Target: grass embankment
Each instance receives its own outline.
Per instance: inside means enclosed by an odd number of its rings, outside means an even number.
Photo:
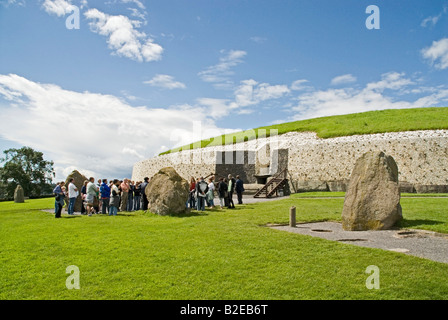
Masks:
[[[448,129],[448,107],[441,107],[437,108],[396,109],[375,111],[345,115],[324,117],[298,121],[262,127],[253,130],[220,136],[210,139],[200,141],[161,153],[161,155],[174,152],[212,146],[227,145],[252,140],[258,138],[259,134],[269,137],[272,130],[278,130],[279,135],[290,132],[316,132],[318,137],[323,138],[391,132],[444,129]]]
[[[52,199],[32,200],[24,204],[0,203],[0,299],[448,299],[448,284],[446,280],[448,265],[393,252],[350,245],[271,229],[264,226],[268,223],[287,223],[290,206],[297,206],[297,221],[339,220],[344,199],[301,199],[293,197],[285,200],[239,206],[234,210],[209,210],[202,214],[193,214],[183,217],[163,217],[141,212],[116,216],[71,217],[64,215],[62,219],[54,219],[54,215],[38,210],[52,207]],[[402,200],[406,226],[448,232],[447,199],[406,199]],[[368,275],[364,272],[369,265],[379,266],[381,274],[381,290],[368,290],[365,285]],[[65,285],[68,275],[64,272],[69,265],[79,266],[81,290],[67,290]]]

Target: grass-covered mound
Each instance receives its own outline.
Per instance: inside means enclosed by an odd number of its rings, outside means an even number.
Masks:
[[[161,155],[178,151],[222,145],[232,144],[256,139],[259,135],[259,130],[268,137],[272,130],[278,130],[279,135],[290,132],[316,132],[319,138],[329,138],[343,136],[392,132],[444,129],[448,129],[448,107],[433,108],[395,109],[326,117],[304,120],[262,127],[252,130],[220,136],[210,139],[199,141],[185,146],[161,153]]]

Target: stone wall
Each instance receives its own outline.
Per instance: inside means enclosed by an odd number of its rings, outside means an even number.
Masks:
[[[448,130],[424,131],[378,134],[335,138],[323,140],[319,139],[312,139],[306,143],[301,143],[301,139],[294,134],[288,139],[289,153],[288,167],[294,180],[303,181],[315,180],[320,181],[342,181],[348,179],[354,166],[356,159],[367,151],[380,150],[389,155],[393,156],[399,168],[399,177],[400,181],[418,185],[448,185]]]
[[[134,167],[133,180],[142,180],[145,176],[152,177],[161,167],[172,166],[185,178],[204,176],[218,172],[224,175],[225,172],[242,175],[244,180],[251,183],[255,181],[252,176],[268,168],[270,174],[274,174],[285,167],[289,169],[293,184],[301,190],[313,189],[317,185],[319,189],[344,190],[346,182],[349,178],[357,158],[367,151],[380,150],[389,155],[393,156],[399,168],[399,179],[402,183],[403,190],[414,190],[418,192],[448,192],[448,130],[429,130],[408,132],[363,135],[325,139],[317,138],[316,133],[305,133],[291,132],[275,138],[276,140],[265,138],[229,146],[211,147],[202,149],[185,151],[157,157],[137,163]],[[235,157],[237,150],[244,159],[244,163],[219,163],[225,153],[233,152]],[[265,161],[259,162],[266,150],[270,150],[271,157],[269,165]]]

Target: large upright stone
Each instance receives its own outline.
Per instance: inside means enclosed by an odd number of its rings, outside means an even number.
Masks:
[[[22,187],[19,185],[17,185],[17,186],[14,193],[14,202],[17,203],[24,203],[25,201],[24,195],[24,191]]]
[[[67,178],[65,182],[65,184],[68,191],[69,180],[72,178],[74,179],[74,183],[78,190],[79,194],[75,203],[74,210],[76,212],[80,212],[81,210],[82,205],[81,190],[84,183],[87,179],[87,178],[78,171],[74,170]]]
[[[186,212],[186,204],[189,194],[189,183],[184,179],[171,167],[161,169],[156,175],[154,175],[151,179],[147,187],[144,189],[149,203],[148,208],[151,212],[159,215],[180,214]]]
[[[384,230],[389,229],[402,219],[402,209],[400,203],[400,192],[398,180],[398,167],[393,157],[389,156],[379,150],[378,152],[367,152],[358,159],[351,175],[350,180],[345,198],[342,216],[342,225],[344,230],[356,231],[371,230]]]

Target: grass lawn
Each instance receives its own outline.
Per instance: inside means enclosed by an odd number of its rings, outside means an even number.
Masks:
[[[267,130],[263,131],[268,137],[270,134],[270,130],[277,129],[279,135],[290,132],[316,132],[319,138],[324,138],[390,132],[443,129],[448,129],[448,107],[433,108],[395,109],[325,117],[310,119],[279,124],[257,128],[252,131],[235,133],[204,140],[188,145],[161,153],[161,155],[177,151],[185,150],[236,143],[257,139],[259,130]]]
[[[393,252],[359,247],[312,237],[273,230],[264,226],[268,223],[287,223],[290,205],[297,206],[298,221],[339,220],[344,199],[303,199],[294,197],[290,199],[240,206],[233,210],[209,210],[202,214],[193,214],[183,217],[161,217],[141,212],[117,216],[69,217],[65,214],[61,220],[38,209],[51,208],[53,199],[31,200],[24,204],[0,203],[0,299],[448,299],[448,265]],[[404,198],[402,202],[405,219],[404,226],[448,232],[448,199],[418,198]],[[65,270],[70,264],[80,267],[81,290],[67,290],[65,284],[67,276]],[[380,267],[380,290],[368,290],[365,285],[368,275],[365,271],[370,264]]]

